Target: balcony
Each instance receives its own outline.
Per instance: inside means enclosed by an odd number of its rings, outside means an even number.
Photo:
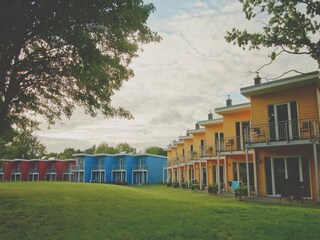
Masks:
[[[70,170],[73,171],[84,171],[84,165],[78,165],[74,166],[75,165],[71,166],[70,165]]]
[[[56,169],[54,168],[50,168],[52,169],[47,169],[46,172],[46,174],[51,174],[56,173]]]
[[[19,169],[13,169],[11,170],[11,174],[21,174],[21,169],[17,168]]]
[[[112,170],[126,170],[124,165],[118,164],[117,165],[113,165],[112,168]]]
[[[315,121],[311,120],[302,120],[298,121],[297,120],[293,121],[289,121],[277,122],[268,124],[260,125],[252,125],[250,128],[250,132],[248,140],[248,143],[250,146],[271,144],[274,143],[279,145],[283,144],[294,143],[305,143],[310,142],[319,138],[319,123]]]
[[[39,170],[37,169],[29,169],[28,174],[39,174]]]
[[[148,169],[147,165],[134,165],[133,168],[133,170],[148,170]]]
[[[103,164],[95,164],[97,165],[93,165],[92,170],[101,171],[101,170],[105,170],[105,165]]]
[[[201,157],[203,158],[210,157],[208,158],[216,156],[216,149],[214,145],[208,145],[206,146],[200,146],[199,151]]]

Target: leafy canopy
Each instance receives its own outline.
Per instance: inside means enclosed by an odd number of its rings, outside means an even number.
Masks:
[[[247,46],[249,50],[256,49],[260,49],[260,47],[274,48],[275,50],[269,55],[272,63],[280,53],[298,54],[307,54],[317,62],[320,70],[320,1],[310,0],[242,0],[240,1],[243,5],[243,10],[247,19],[252,21],[254,20],[263,24],[263,27],[260,32],[255,32],[251,33],[246,30],[240,30],[233,28],[232,31],[228,31],[226,37],[227,42],[232,42],[245,50]]]
[[[62,115],[70,117],[76,105],[84,108],[86,113],[94,117],[99,111],[107,117],[118,116],[128,118],[132,117],[130,113],[121,107],[111,107],[111,98],[115,91],[120,89],[123,82],[133,76],[133,71],[129,67],[132,58],[136,56],[143,43],[159,41],[160,37],[145,24],[149,16],[155,9],[152,4],[144,4],[142,0],[93,0],[89,1],[81,0],[3,0],[0,5],[0,135],[13,126],[18,126],[23,121],[31,121],[29,116],[42,115],[51,124],[60,119]]]

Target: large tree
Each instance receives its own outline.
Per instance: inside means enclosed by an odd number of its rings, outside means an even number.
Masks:
[[[227,41],[238,45],[244,49],[248,48],[250,50],[262,47],[273,48],[270,54],[270,64],[275,60],[278,55],[283,53],[296,54],[304,54],[308,55],[318,63],[318,68],[320,69],[320,1],[314,0],[239,0],[243,5],[243,10],[247,19],[262,24],[261,31],[253,32],[249,32],[245,30],[232,29],[226,36]]]
[[[117,116],[131,118],[131,114],[123,108],[111,106],[111,98],[115,90],[119,90],[123,82],[133,76],[133,72],[129,65],[133,57],[137,56],[142,44],[160,40],[159,36],[150,30],[146,23],[149,16],[155,9],[152,4],[144,4],[142,0],[132,0],[128,1],[118,0],[2,0],[0,4],[0,135],[4,134],[6,130],[19,125],[21,121],[30,120],[30,116],[41,115],[51,124],[60,119],[62,115],[70,117],[76,106],[81,106],[88,115],[95,116],[99,111],[107,117]]]

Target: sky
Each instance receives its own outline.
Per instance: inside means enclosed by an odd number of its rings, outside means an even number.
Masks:
[[[40,140],[47,148],[47,152],[61,152],[66,148],[70,147],[83,150],[95,144],[107,143],[111,146],[124,142],[128,143],[139,151],[151,146],[165,147],[180,136],[185,134],[187,129],[193,129],[197,121],[205,120],[210,110],[214,113],[214,109],[225,106],[225,101],[229,94],[234,104],[249,102],[240,93],[240,88],[253,84],[254,75],[249,75],[248,72],[253,72],[267,62],[271,49],[263,49],[259,51],[245,51],[235,45],[225,42],[224,35],[233,28],[246,29],[257,31],[262,27],[258,22],[248,22],[242,10],[242,6],[238,0],[148,0],[147,3],[153,3],[157,10],[149,17],[148,26],[162,37],[162,41],[158,43],[151,43],[143,46],[143,50],[130,66],[134,70],[135,76],[124,84],[114,96],[111,103],[115,106],[121,106],[133,113],[134,119],[130,120],[114,118],[108,119],[100,115],[95,118],[86,115],[82,109],[77,108],[72,117],[50,127],[43,121],[40,130],[35,133]],[[260,70],[260,76],[270,78],[278,76],[285,71],[295,69],[305,72],[314,71],[318,68],[316,62],[307,56],[281,55],[272,65]]]

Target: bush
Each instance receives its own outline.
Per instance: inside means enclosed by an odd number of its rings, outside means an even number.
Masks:
[[[196,190],[200,190],[200,185],[198,184],[193,184],[191,187],[191,188],[193,191]]]
[[[218,191],[218,186],[219,185],[216,184],[208,186],[208,194],[212,194],[210,195],[215,194],[216,195]]]
[[[173,185],[174,188],[179,188],[179,182],[174,182]]]
[[[186,189],[188,186],[186,182],[182,182],[181,184],[181,188],[184,189]]]
[[[170,181],[168,182],[167,182],[166,186],[169,187],[173,186],[172,185],[172,182]]]
[[[235,198],[239,200],[241,200],[248,195],[248,189],[247,185],[242,185],[236,189],[235,190]]]

